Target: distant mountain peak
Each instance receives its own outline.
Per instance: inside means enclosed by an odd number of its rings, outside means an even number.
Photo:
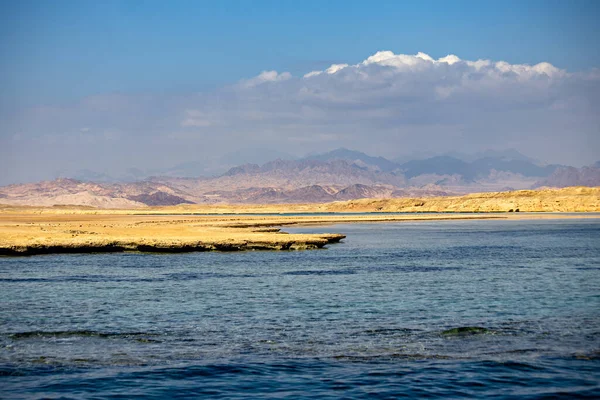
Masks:
[[[570,167],[559,167],[549,176],[547,178],[535,183],[532,188],[543,187],[557,187],[582,186],[589,186],[591,187],[600,186],[600,168],[592,166],[593,167],[584,167],[580,168]]]
[[[327,162],[335,160],[344,160],[353,162],[358,161],[365,163],[362,165],[372,166],[377,168],[382,171],[391,171],[397,168],[397,164],[383,157],[377,156],[371,156],[359,151],[349,149],[341,147],[325,153],[309,155],[303,159],[308,160],[317,160]]]
[[[488,149],[472,153],[468,153],[456,151],[447,152],[441,155],[448,156],[467,162],[472,162],[484,158],[491,158],[506,161],[518,161],[529,162],[537,165],[542,163],[533,158],[523,154],[514,148],[510,148],[501,150],[493,149]]]
[[[230,169],[222,175],[225,176],[231,176],[243,174],[247,174],[256,173],[260,171],[260,166],[257,164],[253,164],[247,163],[249,164],[244,164]]]

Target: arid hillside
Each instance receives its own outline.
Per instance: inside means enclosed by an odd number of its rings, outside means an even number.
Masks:
[[[327,211],[380,212],[516,212],[600,212],[600,187],[571,187],[560,189],[523,190],[519,191],[478,193],[461,196],[416,198],[378,199],[361,199],[332,203],[326,206]]]
[[[139,208],[185,204],[211,205],[222,204],[281,204],[324,203],[362,199],[376,199],[451,196],[457,196],[472,193],[510,191],[544,187],[600,186],[600,169],[595,164],[581,169],[556,165],[541,165],[517,152],[493,153],[468,161],[446,155],[400,163],[354,151],[339,149],[335,151],[298,160],[276,160],[261,164],[246,164],[235,166],[219,176],[204,177],[200,176],[190,177],[161,176],[137,174],[135,180],[118,180],[102,179],[100,174],[86,174],[87,178],[77,179],[61,178],[56,180],[12,185],[0,187],[0,204],[23,206],[77,205],[104,208]]]
[[[227,204],[183,204],[167,206],[152,206],[116,207],[109,209],[101,207],[83,206],[19,206],[0,204],[0,214],[20,213],[21,212],[47,214],[140,214],[148,215],[157,214],[196,214],[301,213],[346,212],[505,212],[517,212],[600,212],[600,187],[570,187],[559,189],[548,189],[482,193],[477,193],[461,196],[444,196],[432,197],[414,196],[399,198],[374,198],[318,203],[299,203]]]

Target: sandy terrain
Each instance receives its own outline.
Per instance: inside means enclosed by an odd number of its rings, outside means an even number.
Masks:
[[[467,219],[599,218],[600,214],[523,213],[522,211],[600,211],[600,188],[570,188],[549,190],[475,194],[466,196],[417,199],[367,199],[323,204],[202,206],[193,205],[136,209],[100,209],[89,207],[24,207],[0,206],[0,255],[25,255],[51,253],[141,251],[161,252],[311,249],[318,248],[345,238],[344,234],[319,234],[303,235],[282,233],[278,227],[290,225],[429,220]],[[254,215],[250,213],[295,213],[309,213],[343,212],[347,214],[279,215]],[[405,211],[414,213],[396,215],[382,214],[376,211]],[[453,211],[457,214],[422,214],[414,211],[427,212]],[[356,212],[375,212],[365,216]],[[505,211],[500,213],[486,213],[482,211]],[[462,214],[474,211],[478,214]]]
[[[392,212],[507,212],[511,210],[523,212],[600,212],[600,187],[569,187],[571,188],[555,189],[525,190],[505,192],[476,193],[463,196],[433,197],[427,198],[373,199],[363,199],[337,203],[331,203],[328,210],[333,211],[358,211],[365,212],[369,211]]]
[[[0,213],[0,255],[27,255],[52,253],[137,251],[158,252],[266,250],[310,249],[319,248],[344,238],[344,234],[286,234],[276,227],[303,224],[327,224],[342,223],[469,219],[507,219],[575,217],[552,214],[522,214],[518,213],[463,215],[459,214],[369,215],[286,216],[219,216],[205,215],[183,216],[179,215],[161,216],[154,215],[34,213],[24,212]]]
[[[318,248],[345,238],[343,234],[323,234],[305,235],[280,232],[278,226],[298,224],[322,224],[344,222],[378,222],[402,219],[416,219],[408,217],[370,216],[261,217],[257,216],[153,216],[114,214],[67,214],[21,212],[0,213],[0,255],[24,255],[52,253],[137,251],[172,252],[219,250],[224,251],[247,250],[277,250]],[[471,218],[457,215],[453,216],[421,216],[417,219]]]
[[[185,204],[174,206],[153,207],[143,206],[117,206],[120,208],[107,208],[106,203],[97,207],[87,206],[26,206],[2,204],[3,199],[0,198],[0,213],[22,210],[45,213],[81,213],[96,214],[100,213],[123,214],[206,214],[281,213],[334,212],[505,212],[518,209],[522,212],[600,212],[600,187],[571,187],[559,189],[523,190],[517,191],[476,193],[463,196],[422,197],[362,199],[324,203],[286,204]]]

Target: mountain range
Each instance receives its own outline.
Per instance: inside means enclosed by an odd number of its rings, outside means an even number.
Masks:
[[[172,176],[177,168],[169,170],[167,174],[148,176],[142,170],[130,169],[123,175],[125,179],[116,179],[91,171],[75,176],[79,179],[65,178],[49,181],[0,187],[0,203],[16,205],[46,205],[67,204],[114,208],[171,205],[186,203],[210,204],[217,203],[289,203],[326,202],[365,198],[420,197],[542,187],[591,186],[600,186],[600,162],[581,168],[559,165],[544,165],[514,150],[484,152],[477,155],[447,154],[400,162],[373,156],[357,151],[341,148],[326,153],[310,155],[300,159],[278,159],[262,163],[247,163],[233,167],[215,176]]]

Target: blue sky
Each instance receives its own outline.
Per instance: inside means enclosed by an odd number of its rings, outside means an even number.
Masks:
[[[134,167],[147,170],[188,162],[214,165],[223,154],[257,148],[298,155],[346,147],[392,158],[404,154],[515,148],[542,161],[584,165],[600,160],[600,23],[600,1],[334,1],[21,1],[0,1],[0,170],[5,171],[0,184],[49,178],[84,168],[109,172]]]
[[[600,1],[418,1],[412,2],[312,1],[32,1],[13,1],[0,4],[0,43],[3,103],[31,104],[69,100],[88,95],[118,91],[192,91],[236,81],[268,69],[289,71],[294,74],[340,62],[356,63],[378,50],[390,50],[407,54],[423,51],[435,57],[455,54],[465,59],[485,58],[532,64],[544,61],[572,71],[600,66]]]

